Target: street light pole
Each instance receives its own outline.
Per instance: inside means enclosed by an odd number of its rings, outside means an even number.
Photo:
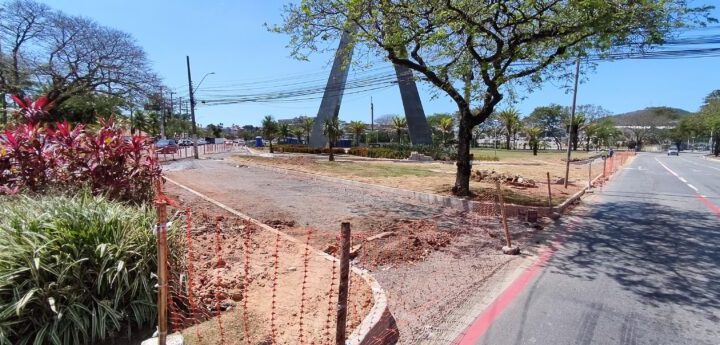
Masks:
[[[565,177],[564,186],[567,190],[569,177],[569,172],[571,153],[571,148],[573,132],[573,125],[575,117],[576,105],[577,93],[579,77],[580,60],[578,59],[576,62],[575,78],[574,83],[574,88],[570,122],[568,140],[567,156]]]
[[[193,92],[193,87],[192,83],[190,63],[189,56],[186,56],[187,68],[188,80],[189,88],[190,106],[191,112],[192,132],[193,150],[193,154],[195,159],[199,159],[199,156],[197,142],[197,129],[196,122],[195,113],[194,109],[195,103]]]
[[[189,91],[190,103],[190,107],[192,126],[192,133],[194,158],[199,160],[199,155],[197,143],[197,129],[195,113],[195,104],[196,104],[194,96],[195,91],[197,90],[207,76],[215,73],[213,72],[209,73],[203,76],[203,77],[199,83],[197,88],[193,88],[191,73],[189,56],[186,56],[188,79]]]

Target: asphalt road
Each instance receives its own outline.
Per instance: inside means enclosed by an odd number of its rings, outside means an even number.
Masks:
[[[682,153],[679,157],[656,154],[641,154],[600,192],[587,199],[588,207],[573,219],[565,221],[577,223],[567,234],[545,266],[492,322],[476,344],[500,345],[509,344],[720,344],[720,162],[703,160],[700,155]]]

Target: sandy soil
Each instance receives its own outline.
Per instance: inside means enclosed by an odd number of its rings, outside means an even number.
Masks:
[[[446,344],[463,325],[458,324],[448,327],[448,317],[475,295],[485,293],[484,285],[493,273],[519,263],[520,258],[505,256],[498,252],[504,241],[500,224],[497,218],[484,218],[472,213],[462,213],[425,204],[370,188],[349,187],[289,174],[278,173],[250,166],[238,166],[237,162],[204,160],[198,161],[176,162],[165,167],[169,177],[231,207],[303,239],[309,229],[315,230],[309,241],[314,246],[332,253],[341,221],[350,221],[353,231],[353,246],[357,248],[354,264],[370,270],[387,291],[391,310],[400,327],[400,344],[432,343]],[[522,247],[527,246],[537,229],[513,220],[511,231],[514,241]],[[394,233],[390,236],[373,240],[367,239],[382,233]]]
[[[303,343],[314,344],[326,343],[334,338],[335,320],[335,307],[337,300],[337,267],[328,260],[305,250],[304,246],[256,227],[172,184],[166,184],[165,189],[167,194],[182,205],[179,210],[183,216],[185,207],[190,207],[192,214],[190,246],[185,235],[185,245],[191,255],[190,264],[194,270],[190,287],[194,303],[182,300],[170,307],[170,319],[179,327],[186,328],[183,332],[186,344],[260,344],[264,343],[293,344]],[[355,328],[373,304],[371,289],[359,278],[353,275],[350,289],[348,326],[350,331]],[[174,282],[176,287],[180,276],[175,269]],[[196,326],[188,327],[202,320],[208,320]],[[188,269],[183,269],[181,273],[187,275]]]
[[[339,155],[336,162],[327,162],[325,157],[316,155],[288,154],[277,154],[274,158],[242,155],[232,155],[227,158],[242,164],[259,164],[321,175],[345,178],[357,181],[416,191],[449,195],[455,179],[455,168],[453,164],[438,162],[428,162],[422,163],[381,160],[373,160]],[[508,202],[526,205],[547,206],[547,173],[550,173],[553,203],[557,205],[587,185],[588,173],[592,173],[593,177],[602,172],[602,160],[593,161],[592,170],[588,170],[588,161],[572,162],[570,168],[570,183],[568,188],[555,182],[565,174],[565,163],[559,160],[539,159],[528,158],[523,160],[513,160],[506,162],[476,162],[472,170],[482,170],[495,171],[502,174],[518,175],[535,181],[536,187],[507,186]],[[471,190],[479,196],[495,188],[492,183],[471,181]]]

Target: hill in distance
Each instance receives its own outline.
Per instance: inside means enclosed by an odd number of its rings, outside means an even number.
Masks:
[[[675,125],[684,117],[691,115],[692,113],[683,109],[668,107],[649,107],[644,109],[611,116],[610,119],[618,126],[662,126]]]

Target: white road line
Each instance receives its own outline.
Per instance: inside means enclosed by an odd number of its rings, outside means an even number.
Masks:
[[[720,168],[709,166],[704,165],[694,161],[682,158],[680,159],[690,163],[704,168],[708,168],[713,169],[719,171],[720,171]]]
[[[656,161],[669,172],[696,192],[699,193],[699,192],[698,188],[697,188],[691,184],[689,184],[687,180],[682,177],[681,177],[675,172],[667,166],[661,162],[658,158],[655,158]]]

